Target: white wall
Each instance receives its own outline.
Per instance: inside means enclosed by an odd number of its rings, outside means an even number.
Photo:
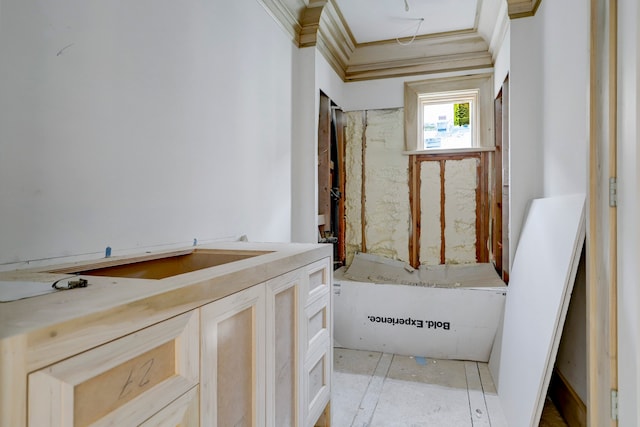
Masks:
[[[510,23],[510,46],[509,103],[510,137],[509,141],[510,165],[509,183],[510,187],[510,229],[509,234],[510,248],[509,259],[513,262],[521,229],[530,200],[542,196],[542,114],[542,100],[540,95],[542,91],[541,66],[543,59],[542,46],[540,42],[542,29],[538,17],[516,19]]]
[[[588,129],[587,117],[588,109],[589,63],[589,7],[584,0],[566,0],[562,2],[546,1],[538,11],[537,17],[542,23],[541,40],[543,53],[542,70],[542,130],[544,178],[544,196],[550,196],[575,193],[586,193],[587,185],[588,141],[587,135]],[[571,16],[569,27],[567,16]]]
[[[536,197],[587,192],[587,161],[588,149],[587,134],[589,51],[588,3],[578,0],[569,0],[561,2],[543,1],[534,17],[511,21],[510,87],[511,223],[511,260],[515,250],[529,200]],[[578,275],[557,362],[557,366],[583,400],[587,402],[586,371],[586,342],[585,275]]]
[[[510,64],[510,48],[511,44],[510,25],[510,20],[505,31],[505,36],[499,48],[494,60],[494,99],[498,95],[509,72]]]
[[[293,107],[292,173],[295,178],[292,183],[292,240],[296,242],[317,242],[318,238],[316,223],[318,199],[317,182],[317,146],[319,99],[315,83],[315,71],[316,49],[312,47],[298,50],[294,55],[293,88]]]
[[[620,0],[618,4],[619,10],[619,24],[618,33],[619,41],[618,60],[619,78],[618,99],[619,129],[618,133],[619,189],[618,226],[619,234],[618,251],[619,261],[618,336],[620,416],[620,427],[630,427],[640,425],[640,351],[640,291],[638,284],[640,269],[638,263],[640,247],[640,228],[637,221],[640,216],[640,197],[638,193],[640,186],[640,151],[638,147],[640,143],[640,29],[638,25],[640,21],[640,9],[637,0]]]
[[[247,234],[251,240],[288,241],[291,235],[292,45],[288,37],[255,0],[216,2],[154,0],[89,2],[80,0],[0,0],[0,242],[0,264],[84,253],[102,254],[108,244],[115,250]]]
[[[346,83],[344,87],[344,103],[341,107],[346,111],[354,111],[399,108],[404,107],[404,82],[441,78],[489,73],[493,71],[492,69],[481,69],[471,71],[434,74],[428,74],[416,76],[402,77],[352,82]]]

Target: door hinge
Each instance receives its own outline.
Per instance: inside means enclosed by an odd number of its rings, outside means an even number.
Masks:
[[[615,421],[618,420],[618,391],[616,390],[611,390],[611,419]]]
[[[610,177],[609,180],[609,206],[612,207],[616,207],[617,205],[617,178],[615,177]]]

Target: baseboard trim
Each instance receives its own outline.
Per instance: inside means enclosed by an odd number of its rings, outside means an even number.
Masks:
[[[587,411],[586,406],[573,388],[562,374],[558,370],[554,369],[551,380],[548,394],[567,423],[569,427],[587,427]]]

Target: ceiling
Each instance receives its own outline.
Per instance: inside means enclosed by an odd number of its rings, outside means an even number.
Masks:
[[[540,0],[259,0],[272,14],[300,48],[315,46],[344,81],[349,81],[461,71],[479,70],[491,68],[508,26],[507,10],[509,2],[535,2]]]
[[[407,37],[411,38],[414,34],[423,35],[473,29],[477,28],[477,22],[482,0],[334,0],[347,23],[351,32],[358,44]]]

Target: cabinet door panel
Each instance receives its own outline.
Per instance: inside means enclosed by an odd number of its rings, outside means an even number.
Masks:
[[[267,282],[267,370],[267,393],[266,397],[267,409],[267,427],[293,427],[299,425],[299,400],[297,396],[300,389],[298,384],[301,380],[299,360],[301,356],[299,351],[300,293],[302,270],[297,270],[271,280]]]
[[[221,427],[234,426],[243,427],[264,426],[264,322],[264,285],[258,285],[204,306],[201,310],[202,322],[201,391],[201,422],[203,426]]]

